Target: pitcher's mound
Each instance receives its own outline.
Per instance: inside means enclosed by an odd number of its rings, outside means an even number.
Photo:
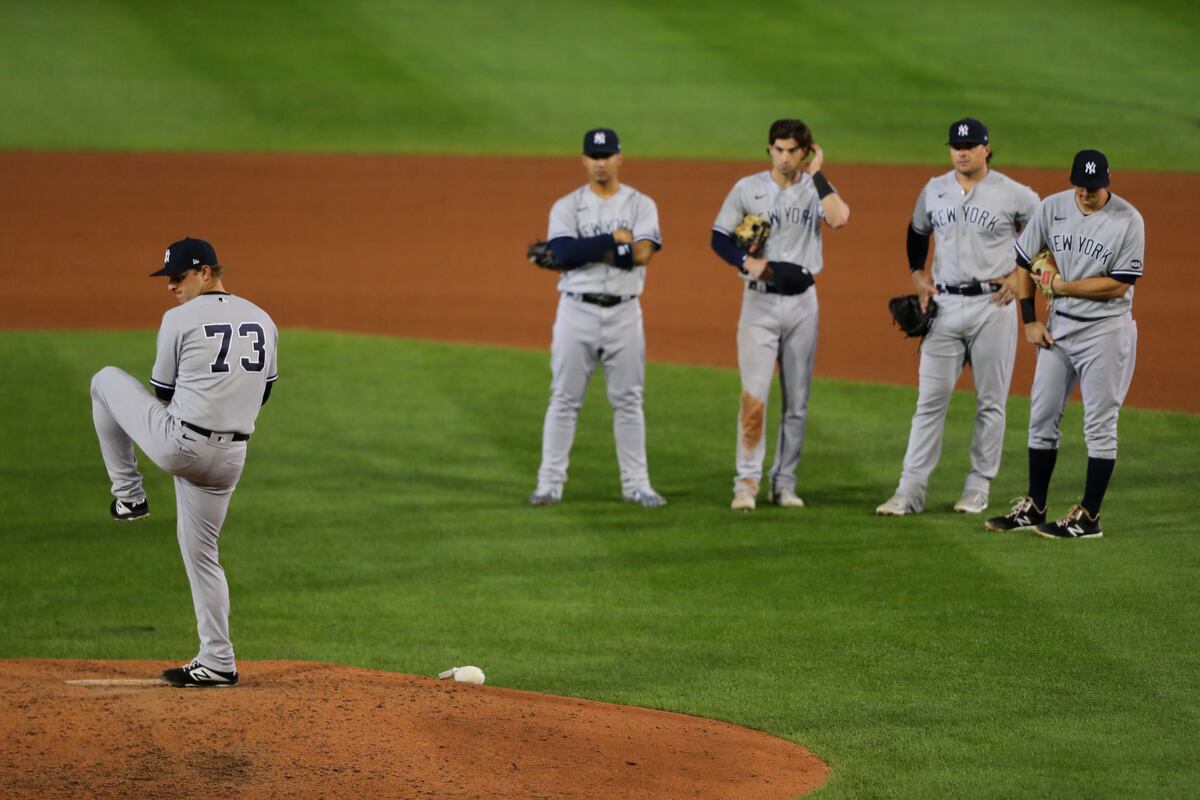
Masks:
[[[687,715],[349,667],[286,660],[239,663],[241,685],[231,689],[176,689],[151,682],[170,663],[36,660],[0,662],[0,795],[7,798],[88,797],[160,798],[235,796],[242,798],[314,797],[465,798],[610,798],[786,800],[823,785],[829,767],[802,747],[760,732]]]

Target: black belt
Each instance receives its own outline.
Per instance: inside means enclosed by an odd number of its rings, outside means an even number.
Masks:
[[[936,287],[939,292],[953,295],[974,296],[993,293],[1000,288],[1000,284],[988,282],[970,282],[951,286],[947,285],[937,284]]]
[[[750,290],[762,293],[773,294],[779,294],[785,296],[793,296],[803,294],[809,287],[806,286],[804,289],[798,292],[781,292],[777,287],[765,282],[754,280],[750,280],[747,285]]]
[[[211,437],[214,432],[182,420],[179,422],[185,427],[205,437]],[[236,442],[247,441],[250,439],[250,434],[232,433],[232,441]]]
[[[1074,321],[1085,322],[1092,322],[1099,321],[1109,318],[1107,317],[1080,317],[1055,310],[1054,314]]]
[[[584,293],[566,292],[568,297],[587,303],[603,307],[611,307],[636,298],[636,295],[618,295],[594,293]]]

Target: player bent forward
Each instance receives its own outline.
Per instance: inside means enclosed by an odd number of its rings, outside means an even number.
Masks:
[[[608,398],[613,410],[613,426],[624,501],[647,507],[663,507],[667,501],[651,487],[646,454],[643,403],[645,346],[640,297],[645,285],[646,266],[661,245],[657,207],[652,199],[617,179],[623,160],[616,131],[601,128],[588,131],[584,137],[582,162],[589,182],[555,202],[550,212],[547,241],[564,270],[557,287],[560,294],[551,347],[552,393],[544,420],[542,457],[536,489],[529,499],[531,506],[547,506],[561,501],[578,416],[588,383],[597,366],[604,370]]]
[[[191,238],[172,243],[156,276],[168,276],[167,287],[180,304],[163,315],[151,381],[157,396],[151,395],[138,380],[116,367],[105,367],[92,378],[91,390],[94,423],[115,499],[109,508],[114,521],[133,521],[149,516],[149,507],[133,446],[135,442],[154,463],[175,477],[178,540],[191,590],[201,646],[191,663],[162,672],[163,679],[174,686],[231,687],[239,682],[229,631],[229,593],[225,575],[218,559],[218,541],[231,497],[243,470],[250,433],[277,377],[277,328],[266,312],[247,300],[227,293],[222,284],[223,271],[210,244]]]
[[[1009,514],[987,520],[986,529],[998,531],[1033,529],[1043,537],[1065,539],[1101,538],[1099,513],[1116,461],[1118,414],[1131,382],[1136,359],[1137,327],[1131,313],[1135,282],[1143,275],[1144,226],[1141,214],[1127,201],[1110,192],[1107,156],[1096,150],[1082,150],[1074,158],[1070,179],[1075,188],[1046,197],[1017,243],[1018,292],[1026,340],[1039,347],[1032,390],[1028,441],[1029,493],[1015,503]],[[1080,386],[1084,407],[1084,436],[1089,455],[1083,499],[1058,521],[1046,521],[1048,491],[1057,457],[1061,421],[1066,403],[1076,384]],[[1039,275],[1041,292],[1052,298],[1048,322],[1037,321],[1033,300],[1034,280],[1029,270],[1036,253],[1048,248],[1058,266]]]
[[[924,311],[930,301],[939,304],[939,313],[920,346],[919,391],[900,480],[893,496],[875,509],[877,514],[895,516],[924,511],[927,485],[941,454],[946,417],[955,384],[965,365],[970,364],[976,397],[974,432],[970,453],[971,466],[960,499],[952,506],[956,512],[979,513],[988,507],[990,484],[999,470],[1005,430],[1006,406],[1016,352],[1017,326],[1010,306],[1014,295],[1005,279],[1012,270],[1011,247],[1037,208],[1038,196],[1029,188],[990,168],[992,154],[987,127],[972,117],[951,124],[948,140],[952,170],[930,180],[920,192],[908,227],[907,252],[911,279]],[[924,268],[931,234],[936,242],[930,277]]]
[[[849,221],[849,208],[821,171],[825,157],[807,125],[800,120],[786,119],[774,122],[769,129],[767,151],[772,163],[771,169],[740,179],[728,194],[712,227],[711,247],[717,255],[737,269],[744,286],[737,340],[741,385],[732,509],[753,511],[760,486],[765,448],[766,405],[775,366],[779,365],[783,408],[769,490],[770,501],[784,507],[802,507],[804,503],[796,492],[796,472],[804,442],[811,380],[818,332],[818,302],[814,279],[823,269],[821,222],[838,229]],[[760,258],[740,249],[731,235],[747,213],[762,216],[772,228]]]

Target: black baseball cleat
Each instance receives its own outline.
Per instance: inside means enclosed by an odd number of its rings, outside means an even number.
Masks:
[[[162,680],[174,687],[225,688],[236,686],[239,680],[237,672],[223,672],[203,666],[196,660],[178,668],[164,670],[161,674]]]
[[[149,514],[148,500],[144,500],[140,503],[130,503],[126,501],[115,498],[110,507],[110,512],[113,519],[117,521],[133,521],[147,518]]]
[[[1093,518],[1081,505],[1074,505],[1066,516],[1056,522],[1047,522],[1037,526],[1036,531],[1039,536],[1055,539],[1072,539],[1099,538],[1103,536],[1098,515]]]
[[[990,518],[985,523],[986,529],[992,531],[1015,531],[1032,529],[1045,522],[1045,509],[1037,509],[1031,497],[1023,497],[1014,501],[1011,511],[1007,515]]]

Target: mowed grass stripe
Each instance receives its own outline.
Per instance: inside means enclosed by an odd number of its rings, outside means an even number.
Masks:
[[[1105,149],[1116,169],[1200,170],[1200,139],[1197,135],[1200,7],[1177,0],[1140,6],[1109,0],[1046,5],[1024,0],[993,7],[906,6],[902,12],[883,0],[824,6],[785,0],[749,5],[720,0],[617,0],[598,12],[585,0],[427,3],[354,0],[333,6],[308,0],[272,0],[251,4],[222,0],[187,7],[144,0],[47,1],[6,7],[0,27],[0,148],[49,149],[304,151],[505,154],[574,154],[582,131],[600,124],[617,128],[638,157],[758,159],[770,120],[795,115],[810,121],[834,162],[944,164],[945,126],[968,113],[988,122],[1004,164],[1061,167],[1085,145]]]
[[[549,377],[546,353],[285,330],[279,386],[262,414],[221,544],[233,592],[233,631],[240,659],[302,658],[429,674],[456,664],[477,662],[497,685],[659,707],[733,721],[805,743],[834,764],[829,796],[1187,795],[1196,775],[1198,590],[1193,579],[1200,553],[1191,519],[1197,416],[1137,410],[1122,413],[1122,453],[1104,514],[1106,539],[1076,544],[983,533],[980,518],[948,513],[965,475],[973,402],[966,393],[954,397],[943,458],[931,487],[928,514],[899,519],[877,518],[871,509],[890,493],[898,474],[914,398],[912,388],[818,380],[799,488],[811,507],[793,513],[769,507],[745,516],[728,511],[738,378],[733,370],[650,364],[647,383],[648,445],[654,483],[672,503],[656,512],[621,503],[607,403],[598,374],[582,412],[565,503],[536,511],[523,504],[536,474]],[[195,646],[191,604],[176,546],[171,484],[156,468],[147,470],[153,517],[142,524],[117,526],[107,519],[107,485],[91,426],[86,384],[94,370],[112,362],[144,377],[152,359],[153,333],[6,333],[0,348],[12,380],[0,388],[0,412],[9,423],[2,455],[0,602],[8,623],[0,631],[0,657],[189,658]],[[993,512],[1024,489],[1025,398],[1011,399],[1004,468],[993,489]],[[1059,514],[1078,497],[1084,470],[1080,406],[1070,406],[1052,503]]]

